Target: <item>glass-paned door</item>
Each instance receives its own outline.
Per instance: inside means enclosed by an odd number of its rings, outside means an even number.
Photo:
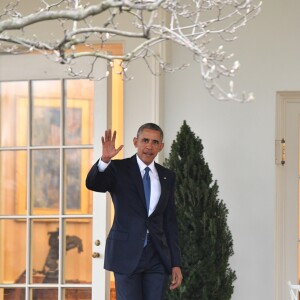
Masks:
[[[94,157],[94,136],[100,136],[99,130],[103,131],[106,126],[106,82],[96,83],[87,79],[66,78],[64,71],[55,72],[55,67],[51,66],[51,72],[42,72],[48,68],[44,58],[32,56],[30,59],[17,57],[18,63],[30,64],[31,69],[39,69],[34,76],[30,76],[31,71],[27,68],[27,76],[20,80],[20,74],[16,75],[16,80],[0,78],[0,300],[81,299],[106,299],[107,274],[103,270],[103,249],[107,224],[105,215],[97,219],[97,232],[94,232],[94,215],[98,216],[93,203],[93,194],[85,188],[85,179]],[[97,209],[106,211],[105,195],[100,195],[100,204],[96,205]],[[101,120],[99,128],[94,131],[95,115]],[[1,67],[9,62],[0,60]],[[101,255],[93,257],[92,253],[96,251]],[[95,104],[94,99],[98,96],[99,103]],[[106,64],[101,64],[104,71]]]

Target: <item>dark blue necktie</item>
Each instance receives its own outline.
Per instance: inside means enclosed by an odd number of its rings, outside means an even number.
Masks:
[[[151,168],[147,167],[145,169],[145,173],[143,177],[143,181],[145,197],[146,201],[147,213],[148,215],[150,203],[151,185],[149,173],[150,169]],[[147,237],[148,233],[147,233],[145,238],[144,247],[147,245]]]
[[[149,173],[150,169],[151,168],[147,167],[145,169],[145,173],[143,177],[143,181],[145,197],[146,198],[147,214],[149,211],[150,199],[151,189],[151,185]]]

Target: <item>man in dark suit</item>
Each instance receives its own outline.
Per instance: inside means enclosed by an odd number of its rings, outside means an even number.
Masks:
[[[102,155],[100,160],[93,166],[88,174],[86,181],[87,188],[97,192],[110,192],[115,210],[114,221],[106,242],[104,268],[114,272],[115,279],[117,300],[163,300],[166,288],[168,277],[171,273],[171,280],[170,289],[175,289],[179,287],[182,281],[180,251],[178,244],[178,238],[174,199],[175,181],[175,174],[170,170],[154,162],[155,157],[163,148],[163,132],[160,127],[152,123],[148,123],[141,126],[133,141],[138,153],[130,158],[119,160],[112,160],[124,146],[115,147],[116,131],[112,135],[111,130],[105,131],[105,135],[102,139]]]

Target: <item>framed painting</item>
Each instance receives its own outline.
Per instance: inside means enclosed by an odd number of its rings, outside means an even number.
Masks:
[[[89,168],[90,150],[83,147],[89,140],[90,131],[88,119],[90,115],[90,107],[91,103],[90,99],[67,99],[66,103],[64,123],[62,122],[61,109],[61,100],[53,98],[49,99],[35,98],[34,101],[32,123],[30,124],[32,141],[32,147],[30,147],[30,153],[29,170],[28,174],[30,179],[30,201],[24,201],[26,197],[18,197],[16,194],[16,214],[26,214],[28,202],[31,206],[31,214],[38,214],[43,215],[58,214],[62,211],[66,214],[85,214],[89,213],[90,207],[89,192],[85,187],[85,178]],[[18,117],[17,120],[27,117],[22,112],[22,105],[19,105]],[[22,155],[17,156],[17,161],[27,158]],[[27,101],[20,99],[25,106]],[[22,129],[17,127],[19,133]],[[23,191],[18,189],[18,194]],[[20,136],[21,139],[25,137]]]

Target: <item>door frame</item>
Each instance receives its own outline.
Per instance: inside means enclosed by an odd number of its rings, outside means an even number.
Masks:
[[[111,206],[110,201],[105,193],[101,193],[93,192],[93,249],[92,251],[100,254],[100,258],[93,258],[92,271],[92,300],[110,300],[110,273],[103,269],[106,239],[111,223]],[[100,137],[107,128],[108,118],[106,112],[106,118],[99,118],[99,111],[108,111],[108,101],[104,102],[97,98],[94,102],[94,158],[93,162],[96,162],[99,158],[101,151]],[[95,87],[100,91],[95,90],[95,95],[99,95],[104,89],[106,96],[108,92],[107,85],[103,81],[103,85]],[[100,246],[95,242],[100,240]],[[103,295],[102,291],[106,291]]]
[[[287,106],[292,103],[297,103],[300,107],[300,92],[294,91],[285,92],[283,91],[278,91],[276,97],[276,120],[275,143],[275,153],[276,175],[276,210],[275,246],[275,299],[280,300],[285,299],[286,292],[288,289],[287,274],[286,267],[287,269],[287,262],[288,256],[285,249],[286,247],[286,214],[286,207],[285,203],[286,195],[286,182],[288,174],[286,165],[281,162],[286,158],[284,157],[286,151],[285,146],[281,143],[282,139],[286,140],[287,132],[286,124],[287,120]],[[288,280],[293,280],[291,277]],[[294,284],[298,283],[292,282]]]

